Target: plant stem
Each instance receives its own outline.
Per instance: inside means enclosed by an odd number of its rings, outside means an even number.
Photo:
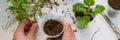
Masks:
[[[90,13],[90,6],[88,6],[87,13],[88,16]]]
[[[28,16],[26,16],[26,20],[27,20],[31,23],[32,23]]]
[[[35,15],[37,11],[35,9],[33,12],[34,19],[36,23],[36,19]],[[37,9],[38,7],[38,5],[39,1],[36,2],[36,0],[35,1],[35,5]]]
[[[36,22],[36,16],[35,18],[36,11],[33,11],[33,14],[35,22]]]
[[[32,23],[30,19],[29,18],[29,17],[26,12],[21,13],[23,14],[27,21],[30,21],[28,22]],[[25,11],[27,10],[21,9]]]

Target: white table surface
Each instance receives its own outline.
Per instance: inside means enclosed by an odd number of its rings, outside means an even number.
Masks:
[[[75,29],[77,29],[77,32],[75,32],[76,38],[78,40],[91,40],[92,35],[100,28],[100,30],[94,35],[93,40],[117,40],[117,36],[116,35],[107,23],[103,17],[99,14],[100,15],[97,15],[93,21],[89,23],[89,25],[84,29],[79,29],[79,28],[75,26],[76,27],[72,27],[73,31]],[[0,25],[0,40],[12,40],[13,36],[13,34],[18,24],[17,22],[10,26],[7,30],[3,30],[2,27],[3,26],[4,26],[7,21],[8,20],[10,19],[6,17],[9,16],[9,12],[6,12],[5,10],[10,4],[5,2],[5,0],[0,0],[0,19],[1,17],[0,22],[1,22]],[[36,36],[36,40],[45,40],[46,37],[42,36],[42,33],[37,33]],[[70,7],[73,7],[70,5],[80,1],[82,0],[67,0],[68,2],[68,7],[72,8]],[[108,1],[102,0],[95,0],[96,2],[96,4],[101,4],[105,6],[106,7],[107,7],[106,4],[107,6],[106,2]],[[108,13],[106,11],[108,10],[105,10],[105,13]],[[39,30],[41,30],[40,28]]]

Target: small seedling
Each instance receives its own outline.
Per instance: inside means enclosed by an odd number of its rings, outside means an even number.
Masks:
[[[92,21],[93,18],[98,14],[102,13],[105,9],[105,7],[101,5],[95,5],[97,6],[93,9],[90,7],[92,6],[96,3],[95,2],[94,0],[84,0],[84,4],[82,3],[77,3],[73,5],[73,9],[72,9],[75,14],[76,18],[76,22],[78,23],[81,28],[85,28],[90,21]]]
[[[41,5],[39,4],[45,1],[43,0],[30,0],[32,1],[28,0],[7,0],[7,2],[9,2],[13,5],[11,6],[10,6],[6,9],[9,10],[13,13],[17,14],[16,19],[21,22],[21,21],[26,20],[30,21],[30,18],[34,17],[35,22],[36,20],[35,13],[36,15],[37,11],[40,11],[39,5]]]

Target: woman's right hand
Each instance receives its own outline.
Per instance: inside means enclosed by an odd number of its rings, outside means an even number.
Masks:
[[[65,21],[64,20],[63,24],[65,28],[63,33],[62,40],[76,40],[74,32],[72,29],[70,24]]]

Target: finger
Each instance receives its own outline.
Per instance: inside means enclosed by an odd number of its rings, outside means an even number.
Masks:
[[[53,39],[48,37],[47,40],[53,40]]]
[[[21,22],[18,26],[14,34],[14,40],[16,36],[17,38],[20,34],[20,36],[24,36],[24,29],[25,25],[24,22]]]
[[[25,25],[27,26],[31,26],[32,25],[31,21],[26,20],[25,22],[24,20]]]
[[[20,32],[24,33],[24,31],[25,23],[23,22],[21,22],[18,26],[16,30],[16,32]]]
[[[74,33],[72,29],[70,24],[65,21],[64,20],[64,24],[63,22],[65,28],[64,31],[63,35],[62,40],[72,40],[72,38],[74,35]]]
[[[72,40],[76,40],[75,34],[73,30],[72,31]]]
[[[28,37],[34,37],[34,36],[37,31],[37,27],[38,27],[37,23],[33,23],[33,24],[30,29],[28,35]]]
[[[24,28],[30,24],[28,21],[22,21],[24,22],[20,22],[15,32],[15,33],[19,33],[20,35],[20,33],[24,34]]]
[[[37,23],[35,20],[31,20],[31,23]]]
[[[71,25],[67,22],[65,20],[63,24],[65,29],[63,30],[66,32],[67,32],[71,33],[72,31]]]
[[[31,27],[32,23],[29,21],[27,20],[23,23],[25,23],[24,32],[27,33],[28,33]]]
[[[65,21],[64,22],[64,26],[65,28],[64,33],[71,35],[74,39],[75,37],[74,32],[71,27],[70,24]]]

